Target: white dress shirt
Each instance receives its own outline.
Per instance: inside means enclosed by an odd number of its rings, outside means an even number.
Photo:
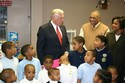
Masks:
[[[19,82],[22,83],[39,83],[38,80],[34,79],[31,81],[30,81],[25,78]]]
[[[48,72],[45,68],[39,72],[38,77],[38,81],[41,83],[45,83],[49,81],[50,79],[48,75]]]
[[[77,68],[76,67],[69,64],[68,65],[62,64],[60,64],[62,65],[58,67],[60,71],[60,82],[63,83],[77,83]]]

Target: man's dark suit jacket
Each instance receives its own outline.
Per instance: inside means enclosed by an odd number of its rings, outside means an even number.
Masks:
[[[60,26],[60,29],[62,33],[62,46],[60,43],[57,35],[51,23],[51,22],[48,23],[41,26],[40,27],[37,34],[37,55],[42,65],[43,63],[43,59],[45,55],[50,55],[54,58],[52,59],[57,59],[64,54],[65,51],[69,51],[69,43],[66,30],[65,26],[63,25]]]

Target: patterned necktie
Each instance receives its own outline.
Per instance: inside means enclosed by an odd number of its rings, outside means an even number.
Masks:
[[[61,46],[62,44],[62,37],[60,32],[57,26],[56,28],[56,32],[59,39]]]

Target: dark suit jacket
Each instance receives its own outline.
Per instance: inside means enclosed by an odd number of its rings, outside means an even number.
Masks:
[[[62,34],[62,38],[63,36],[62,41],[62,46],[60,43],[57,35],[51,23],[50,22],[41,26],[40,27],[37,34],[37,54],[39,59],[41,63],[42,64],[44,56],[46,55],[50,55],[55,59],[61,58],[59,57],[63,55],[65,51],[69,51],[69,43],[67,35],[66,29],[64,25],[61,25],[60,27]]]
[[[125,60],[125,34],[124,33],[122,34],[121,35],[117,41],[116,41],[115,37],[115,33],[113,31],[106,34],[108,35],[106,36],[108,40],[108,45],[107,46],[109,50],[111,53],[113,59],[113,63],[118,69],[118,70],[120,81],[122,81],[124,76],[123,75],[125,72],[125,64],[124,66]],[[120,82],[118,83],[122,83],[124,82]]]

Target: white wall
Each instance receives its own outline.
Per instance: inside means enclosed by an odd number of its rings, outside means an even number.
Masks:
[[[30,0],[13,0],[12,5],[13,6],[9,6],[8,9],[8,24],[7,28],[8,32],[18,32],[19,36],[19,45],[21,46],[27,43],[30,43],[31,39],[30,35],[31,37],[31,33],[30,29],[31,31],[30,26]]]

